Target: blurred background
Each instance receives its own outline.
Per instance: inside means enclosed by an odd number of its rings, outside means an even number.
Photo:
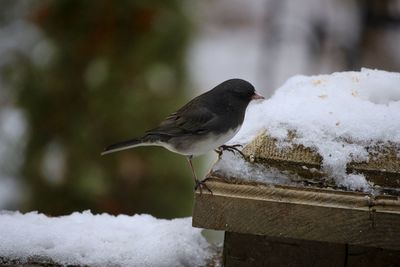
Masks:
[[[164,219],[191,215],[193,184],[190,170],[184,157],[169,152],[161,148],[139,148],[102,157],[100,153],[105,145],[140,135],[195,96],[230,78],[239,77],[252,82],[260,93],[268,97],[287,79],[296,74],[310,75],[358,69],[365,67],[400,72],[400,0],[306,0],[296,1],[252,0],[184,1],[174,0],[152,1],[103,0],[93,1],[67,0],[2,0],[0,12],[0,208],[27,211],[36,210],[53,216],[90,209],[94,212],[107,212],[113,214],[149,213]],[[199,176],[204,176],[216,157],[211,153],[194,161]]]

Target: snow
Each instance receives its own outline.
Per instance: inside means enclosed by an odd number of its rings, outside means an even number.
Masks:
[[[124,215],[114,216],[106,214],[93,215],[89,210],[81,213],[75,212],[68,216],[56,217],[50,217],[34,212],[23,214],[16,212],[0,212],[0,257],[25,260],[29,257],[38,255],[50,258],[57,263],[65,265],[73,264],[95,266],[202,266],[213,254],[210,246],[201,234],[201,229],[191,227],[191,218],[184,218],[169,220],[155,218],[149,215],[138,215],[130,216]]]
[[[361,161],[368,160],[368,153],[365,147],[382,144],[389,142],[400,144],[400,73],[387,72],[379,70],[363,69],[358,72],[339,72],[328,75],[306,76],[294,76],[278,89],[270,99],[249,105],[242,128],[234,138],[228,142],[232,144],[247,144],[260,133],[266,130],[270,136],[277,139],[282,146],[290,145],[286,139],[289,131],[293,131],[297,134],[293,142],[315,149],[323,158],[323,169],[334,178],[337,184],[352,190],[370,190],[370,186],[363,175],[354,173],[346,175],[346,164],[352,161]]]
[[[259,182],[263,183],[267,182],[270,184],[292,184],[292,182],[287,175],[274,168],[270,168],[262,164],[252,163],[245,161],[238,153],[224,152],[220,160],[216,162],[212,168],[213,175],[219,175],[225,178],[236,178],[236,180],[239,176],[242,180],[250,182]]]

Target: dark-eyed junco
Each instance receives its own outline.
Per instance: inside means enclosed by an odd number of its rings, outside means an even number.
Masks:
[[[238,132],[243,122],[247,106],[251,100],[260,99],[264,98],[257,94],[253,86],[247,81],[240,79],[230,79],[220,84],[211,90],[193,99],[176,112],[170,115],[155,128],[147,131],[142,137],[136,138],[111,145],[105,148],[101,155],[141,146],[161,146],[173,152],[186,156],[190,165],[195,183],[195,190],[202,187],[208,189],[204,182],[198,180],[191,161],[193,156],[201,155],[218,148],[222,150],[233,147],[223,145],[228,141]]]

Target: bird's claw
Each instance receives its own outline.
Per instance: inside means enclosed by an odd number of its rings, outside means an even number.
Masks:
[[[243,147],[243,146],[239,144],[234,144],[236,145],[223,145],[219,147],[215,151],[218,155],[218,157],[220,160],[224,150],[234,153],[239,153],[244,159],[245,157],[245,155],[237,148],[239,147]]]
[[[202,195],[202,190],[205,189],[211,193],[212,194],[213,194],[210,188],[206,185],[206,180],[207,182],[208,178],[205,179],[201,181],[199,180],[195,180],[195,188],[194,186],[195,192],[198,188],[200,192],[200,195]]]

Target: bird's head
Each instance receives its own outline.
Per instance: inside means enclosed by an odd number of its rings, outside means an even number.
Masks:
[[[231,79],[224,82],[219,85],[220,86],[226,90],[233,97],[249,103],[251,100],[264,99],[264,97],[258,94],[255,89],[253,85],[246,81],[241,79]]]

